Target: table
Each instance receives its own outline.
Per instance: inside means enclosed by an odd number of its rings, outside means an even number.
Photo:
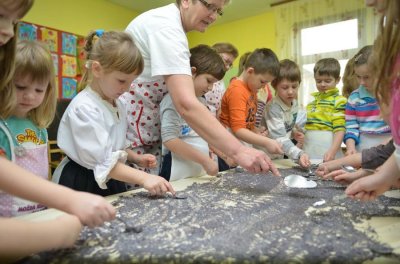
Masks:
[[[191,262],[212,263],[226,262],[239,263],[288,263],[320,263],[324,262],[349,263],[363,263],[367,261],[374,263],[400,263],[400,199],[398,190],[388,192],[376,202],[364,203],[347,199],[343,194],[344,188],[332,182],[319,181],[316,189],[292,189],[285,186],[282,179],[275,176],[232,171],[218,177],[207,176],[176,181],[171,183],[181,196],[187,196],[187,199],[179,200],[168,198],[152,199],[141,189],[114,196],[107,197],[118,209],[118,215],[139,229],[133,232],[126,232],[126,225],[117,220],[92,230],[84,229],[75,249],[45,253],[23,260],[27,263],[63,263],[130,262],[158,263],[162,262],[185,263]],[[61,212],[51,209],[23,217],[34,222],[58,216]],[[274,163],[281,168],[291,168],[294,164],[287,160],[279,160]],[[283,170],[284,174],[296,172],[306,174],[299,169]]]

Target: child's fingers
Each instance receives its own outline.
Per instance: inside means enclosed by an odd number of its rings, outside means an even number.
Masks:
[[[170,182],[166,181],[163,183],[165,188],[166,188],[166,192],[170,192],[172,195],[176,195],[176,193],[172,186]]]
[[[276,176],[281,176],[280,172],[279,171],[272,162],[269,164],[269,168],[272,173]]]
[[[340,176],[338,175],[346,174],[346,172],[344,170],[340,169],[338,170],[336,170],[326,174],[322,176],[324,179],[328,179],[332,178],[336,180],[336,177]]]

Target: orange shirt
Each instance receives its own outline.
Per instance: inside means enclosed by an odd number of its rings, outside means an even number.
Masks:
[[[243,81],[236,79],[231,82],[222,99],[221,107],[220,122],[226,127],[230,128],[234,132],[242,128],[253,130],[255,125],[255,116],[257,109],[257,93],[252,92]]]

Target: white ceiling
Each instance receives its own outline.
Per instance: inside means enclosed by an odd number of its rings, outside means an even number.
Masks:
[[[218,18],[215,24],[220,24],[253,16],[263,13],[270,10],[270,4],[273,2],[279,2],[283,0],[231,0],[231,3],[224,8],[224,15]],[[128,8],[136,12],[141,13],[148,10],[158,7],[166,5],[170,3],[175,3],[175,0],[107,0],[114,3]]]

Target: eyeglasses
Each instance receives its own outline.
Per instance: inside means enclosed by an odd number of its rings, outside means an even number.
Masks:
[[[214,4],[210,4],[205,0],[199,0],[207,9],[209,11],[213,13],[217,13],[219,16],[223,16],[223,12],[221,8],[218,8],[213,5]]]

